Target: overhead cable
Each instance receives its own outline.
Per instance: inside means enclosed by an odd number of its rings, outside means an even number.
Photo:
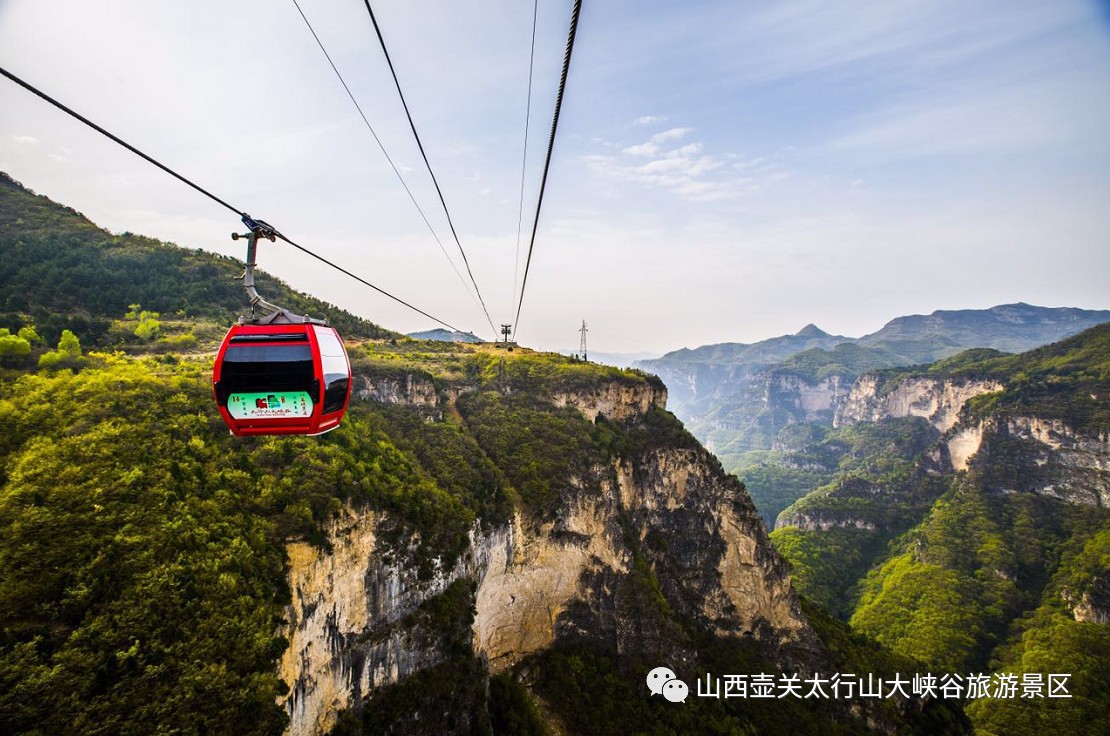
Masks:
[[[238,215],[241,219],[250,217],[243,211],[143,152],[65,105],[59,101],[0,66],[0,74],[125,148],[222,206]],[[276,237],[297,249],[354,279],[394,301],[456,332],[460,330],[422,310],[408,302],[384,290],[279,233],[275,232]]]
[[[384,40],[381,30],[371,6],[369,0],[364,0],[365,4],[394,81],[411,129],[446,216],[450,230],[462,256],[468,274],[480,301],[481,305],[491,329],[496,334],[497,332],[480,292],[464,250],[459,239],[443,194],[433,171],[400,86],[399,80]]]
[[[309,30],[366,126],[384,156],[436,242],[441,251],[462,283],[467,293],[475,303],[481,306],[454,262],[407,184],[397,166],[387,151],[333,60],[297,0],[292,1]]]
[[[242,217],[243,213],[225,201],[159,162],[75,111],[0,66],[1,74],[66,113],[167,173],[214,201]]]
[[[530,113],[532,93],[536,33],[538,13],[538,0],[534,0],[532,32],[526,107],[526,113],[522,160],[520,192],[518,212],[518,226],[514,259],[514,269],[512,295],[512,301],[516,300],[516,292],[519,275],[519,258],[523,219],[523,214],[528,145],[530,126]]]
[[[457,328],[435,317],[421,309],[367,281],[361,277],[325,258],[291,240],[279,232],[275,232],[276,237],[317,260],[335,269],[383,295],[440,324],[455,332],[463,332]]]
[[[551,162],[554,144],[563,100],[581,8],[582,0],[575,0],[573,8],[568,38],[557,95],[553,119],[535,214],[518,304],[513,324],[513,336],[514,342],[519,323],[520,315],[536,236],[541,209]]]

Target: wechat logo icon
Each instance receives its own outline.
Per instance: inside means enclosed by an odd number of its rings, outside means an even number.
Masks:
[[[656,667],[647,674],[646,682],[652,696],[662,694],[664,698],[671,702],[685,702],[689,692],[689,688],[683,681],[679,680],[673,671],[666,667]]]

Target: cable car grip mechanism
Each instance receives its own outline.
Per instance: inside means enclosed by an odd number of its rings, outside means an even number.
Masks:
[[[254,272],[256,265],[257,242],[260,237],[276,242],[278,234],[275,228],[264,221],[253,219],[244,214],[241,221],[251,230],[247,234],[231,233],[232,240],[247,239],[247,254],[244,272],[241,277],[251,308],[250,318],[240,315],[239,324],[309,324],[327,325],[327,321],[296,314],[263,299],[256,289],[254,281]]]

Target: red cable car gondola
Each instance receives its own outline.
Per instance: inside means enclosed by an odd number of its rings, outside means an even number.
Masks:
[[[235,435],[282,434],[319,434],[337,427],[347,407],[351,388],[350,366],[343,346],[335,329],[315,324],[279,324],[265,325],[243,324],[230,329],[217,355],[212,379],[219,412]]]
[[[253,275],[257,237],[262,236],[274,241],[275,231],[265,223],[243,218],[249,227],[247,264],[243,279],[252,306],[252,319],[240,318],[240,323],[231,327],[219,348],[213,370],[213,388],[219,412],[234,435],[253,435],[320,434],[337,427],[347,408],[351,390],[351,372],[348,357],[338,333],[321,321],[293,314],[261,299],[254,287]]]

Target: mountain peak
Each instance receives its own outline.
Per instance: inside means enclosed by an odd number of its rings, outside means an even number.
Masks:
[[[812,323],[809,323],[794,335],[797,337],[811,338],[816,337],[827,337],[828,333],[825,332]]]

